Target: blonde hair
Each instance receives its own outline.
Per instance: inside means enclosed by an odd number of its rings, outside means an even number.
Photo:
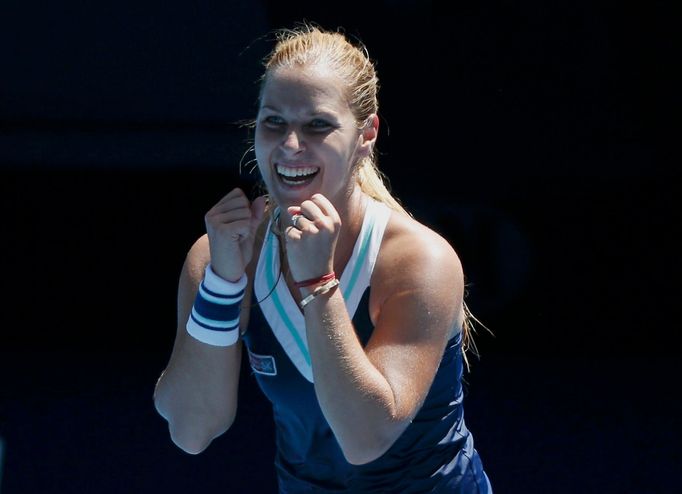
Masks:
[[[353,45],[342,32],[328,31],[310,23],[304,23],[293,29],[283,29],[276,32],[276,45],[264,60],[265,70],[261,80],[261,94],[268,75],[279,68],[322,66],[329,68],[343,81],[350,108],[355,118],[358,128],[362,128],[371,116],[378,113],[378,98],[379,82],[376,69],[365,46],[359,40]],[[406,215],[412,216],[390,192],[387,185],[389,179],[378,169],[376,149],[372,149],[371,154],[357,162],[356,179],[362,191],[369,196]],[[462,354],[468,370],[467,350],[471,350],[474,355],[479,355],[471,334],[475,331],[471,321],[477,321],[464,302],[463,308],[465,315],[462,330]]]
[[[375,67],[368,54],[366,47],[359,41],[354,45],[340,32],[326,31],[310,23],[305,23],[294,29],[283,29],[276,33],[277,43],[264,61],[265,71],[262,80],[262,85],[273,70],[284,67],[300,67],[322,65],[331,69],[343,82],[346,89],[346,96],[358,127],[362,128],[371,116],[378,113],[378,97],[379,83]],[[404,214],[410,215],[387,188],[388,178],[378,169],[376,152],[374,148],[370,155],[360,160],[356,168],[356,179],[362,191],[373,198]]]

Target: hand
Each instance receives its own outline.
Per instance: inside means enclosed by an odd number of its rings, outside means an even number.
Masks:
[[[334,270],[334,256],[336,244],[342,224],[339,215],[329,200],[321,194],[316,194],[298,206],[292,206],[287,209],[289,216],[301,215],[294,226],[289,226],[286,230],[286,247],[287,257],[291,273],[295,281],[301,281],[312,278],[317,278]]]
[[[212,269],[219,276],[229,281],[238,281],[244,273],[246,267],[252,258],[256,230],[263,218],[266,204],[265,196],[260,196],[251,203],[241,189],[235,188],[224,197],[205,214],[205,222],[209,241]]]

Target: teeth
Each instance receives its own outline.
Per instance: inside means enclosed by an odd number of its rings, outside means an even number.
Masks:
[[[320,169],[316,167],[303,167],[291,168],[280,165],[277,165],[277,172],[283,176],[292,177],[297,177],[310,175],[316,173]]]

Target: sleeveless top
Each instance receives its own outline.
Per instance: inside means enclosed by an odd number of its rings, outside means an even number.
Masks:
[[[275,463],[280,493],[416,493],[437,492],[482,494],[492,492],[470,432],[466,429],[463,414],[461,331],[449,341],[432,385],[423,405],[411,423],[391,447],[378,459],[363,465],[352,465],[346,461],[316,398],[310,356],[308,351],[304,318],[280,273],[278,238],[268,228],[255,273],[253,299],[261,302],[252,306],[248,329],[243,335],[250,366],[262,391],[272,404],[276,435]],[[383,235],[391,211],[385,204],[369,199],[362,226],[351,257],[341,276],[339,286],[360,342],[365,346],[373,331],[369,313],[370,280]]]

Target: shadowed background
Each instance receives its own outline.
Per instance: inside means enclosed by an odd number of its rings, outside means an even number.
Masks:
[[[2,261],[3,324],[0,342],[0,493],[275,492],[271,414],[247,367],[243,367],[240,408],[235,426],[195,458],[172,445],[164,422],[154,411],[151,398],[154,385],[170,354],[175,331],[175,298],[178,276],[187,249],[204,230],[203,213],[236,185],[253,195],[257,179],[247,130],[238,123],[254,116],[261,60],[271,46],[269,31],[306,19],[362,39],[376,63],[380,79],[380,163],[396,196],[418,219],[440,232],[458,250],[468,280],[468,306],[496,335],[479,328],[476,340],[481,354],[467,377],[466,419],[497,493],[667,493],[680,491],[680,403],[676,394],[679,357],[672,338],[678,327],[679,286],[680,176],[672,149],[679,98],[672,73],[681,53],[669,13],[652,6],[644,12],[585,2],[476,5],[446,13],[433,3],[404,0],[322,6],[315,2],[150,3],[116,2],[41,4],[11,0],[0,6],[0,196],[3,222]]]

